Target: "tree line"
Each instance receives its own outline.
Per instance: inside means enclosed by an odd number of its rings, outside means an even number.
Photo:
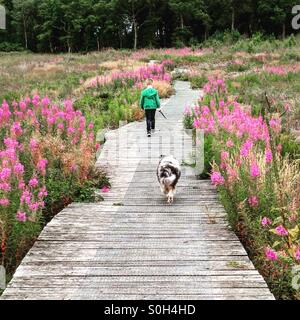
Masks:
[[[292,7],[298,3],[292,0],[152,0],[0,0],[0,4],[5,6],[7,14],[7,27],[5,31],[0,30],[0,43],[14,44],[35,52],[71,52],[97,50],[108,47],[120,48],[163,47],[194,45],[205,41],[208,37],[225,30],[250,36],[257,32],[272,34],[277,37],[283,37],[293,32],[291,27],[292,13]]]

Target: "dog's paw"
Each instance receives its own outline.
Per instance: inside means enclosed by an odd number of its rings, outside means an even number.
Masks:
[[[168,202],[167,200],[168,204],[173,204],[174,200],[174,198],[172,197],[168,197]]]

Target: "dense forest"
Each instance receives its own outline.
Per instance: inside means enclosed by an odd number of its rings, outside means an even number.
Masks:
[[[278,37],[283,37],[293,32],[291,27],[292,13],[292,7],[298,3],[292,0],[179,0],[21,0],[0,0],[0,4],[5,6],[7,13],[7,27],[6,31],[0,30],[0,50],[11,49],[27,49],[36,52],[71,52],[97,50],[107,47],[122,48],[163,47],[191,45],[197,45],[213,35],[217,35],[227,30],[233,33],[249,36],[257,32]]]

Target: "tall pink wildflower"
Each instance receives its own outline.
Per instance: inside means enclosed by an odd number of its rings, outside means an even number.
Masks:
[[[284,226],[280,225],[279,226],[275,228],[275,231],[277,235],[284,236],[288,236],[288,232],[286,228]]]
[[[260,170],[256,162],[252,162],[252,164],[250,166],[250,173],[251,177],[255,178],[259,177],[261,173],[260,174]]]
[[[211,175],[211,180],[212,184],[216,186],[223,185],[224,185],[225,181],[224,177],[218,172],[213,172]]]
[[[274,261],[278,260],[278,253],[272,249],[270,248],[266,248],[265,250],[265,254],[268,260]]]

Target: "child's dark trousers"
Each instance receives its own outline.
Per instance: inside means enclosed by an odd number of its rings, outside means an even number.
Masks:
[[[155,119],[156,109],[147,109],[149,110],[145,110],[146,117],[147,129],[147,133],[151,133],[151,129],[154,130],[155,128]]]

